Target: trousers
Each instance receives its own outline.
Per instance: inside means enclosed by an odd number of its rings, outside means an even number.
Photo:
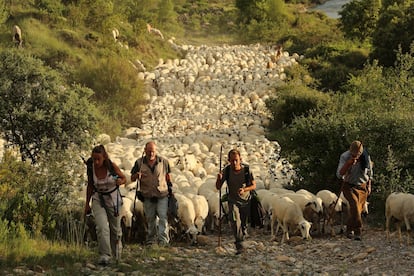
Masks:
[[[349,204],[349,216],[347,222],[347,228],[346,233],[350,233],[353,231],[355,235],[361,235],[362,231],[362,217],[361,217],[363,209],[367,199],[368,193],[367,186],[366,182],[358,186],[349,184],[351,183],[344,182],[343,187],[343,191],[344,197],[348,200]]]
[[[122,231],[120,223],[120,216],[115,216],[114,212],[114,208],[106,208],[102,207],[99,200],[93,199],[92,204],[92,211],[95,219],[97,236],[98,242],[98,250],[101,255],[116,256],[117,244],[119,242],[118,250],[122,249],[121,243]]]

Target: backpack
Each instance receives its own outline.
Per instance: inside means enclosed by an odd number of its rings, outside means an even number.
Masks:
[[[116,186],[113,190],[106,192],[103,193],[98,191],[95,185],[94,186],[93,175],[93,161],[92,157],[88,158],[88,160],[86,160],[82,157],[83,160],[87,168],[87,172],[88,184],[91,183],[95,192],[99,193],[99,197],[101,206],[106,208],[103,197],[104,195],[107,196],[111,194],[112,192],[117,191],[118,194],[121,199],[121,201],[117,204],[123,205],[122,197],[119,190],[119,186]],[[111,160],[109,160],[109,171],[110,175],[116,178],[118,178],[118,177],[117,173],[116,173]],[[119,209],[114,207],[114,212],[116,217],[119,213]]]
[[[264,221],[266,213],[259,200],[257,194],[255,190],[251,190],[253,191],[250,191],[250,211],[249,220],[252,227],[260,227],[260,228],[264,227]],[[249,167],[247,164],[243,164],[244,169],[244,173],[246,185],[250,184],[251,180]],[[223,175],[225,180],[227,181],[229,177],[230,171],[230,164],[223,169]],[[226,198],[227,198],[227,195],[222,196]]]

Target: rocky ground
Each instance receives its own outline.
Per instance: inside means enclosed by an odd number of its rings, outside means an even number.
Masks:
[[[195,246],[184,243],[175,243],[165,249],[157,246],[148,247],[130,244],[125,246],[122,261],[118,264],[114,262],[108,266],[104,267],[98,265],[92,260],[73,265],[80,275],[414,275],[413,261],[414,257],[414,245],[400,245],[396,234],[391,235],[391,242],[387,242],[385,233],[383,229],[369,227],[365,230],[362,241],[351,240],[340,234],[334,237],[323,235],[319,236],[315,235],[311,241],[305,241],[294,235],[289,241],[281,245],[276,241],[270,241],[270,234],[261,229],[250,230],[250,236],[245,243],[247,250],[243,255],[236,255],[231,234],[227,231],[223,230],[220,247],[218,247],[218,235],[212,234],[200,237],[199,244]],[[46,271],[42,268],[28,269],[24,267],[17,267],[9,275],[21,274],[28,275],[34,274],[67,275],[63,268],[52,271]]]

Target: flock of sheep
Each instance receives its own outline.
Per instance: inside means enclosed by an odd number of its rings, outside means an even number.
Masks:
[[[178,218],[172,218],[170,222],[172,238],[186,238],[195,243],[198,234],[216,231],[219,221],[219,192],[215,187],[216,176],[219,171],[220,158],[226,165],[226,153],[234,147],[240,150],[243,162],[248,164],[257,182],[257,194],[267,214],[266,219],[272,239],[276,238],[278,227],[283,229],[282,243],[289,238],[289,230],[299,229],[303,238],[310,239],[313,233],[329,232],[335,234],[334,223],[339,214],[346,214],[346,199],[327,190],[319,191],[316,195],[302,189],[296,192],[282,188],[289,185],[296,173],[289,162],[280,156],[281,146],[275,141],[269,141],[265,136],[265,127],[270,118],[264,103],[285,79],[284,68],[296,64],[301,58],[296,54],[290,56],[287,51],[280,53],[280,48],[266,47],[260,44],[247,46],[181,46],[170,40],[171,45],[187,53],[184,59],[162,61],[151,71],[139,70],[138,76],[147,83],[149,103],[144,113],[141,127],[126,129],[122,136],[113,141],[103,133],[96,141],[104,144],[112,160],[117,163],[129,179],[134,161],[142,155],[145,143],[152,139],[157,144],[158,154],[165,157],[170,161],[174,193],[178,202]],[[134,204],[136,184],[128,182],[122,190],[124,204],[121,213],[124,229],[124,238],[128,240],[145,238],[145,219],[142,204],[138,199]],[[396,210],[395,204],[387,208],[387,230],[391,216],[401,220],[400,215],[409,212]],[[219,156],[221,147],[224,147],[223,156]],[[225,193],[226,189],[224,184],[221,193]],[[341,231],[343,228],[343,215],[341,221]],[[267,66],[274,61],[275,66]],[[368,212],[367,204],[364,212]],[[138,59],[134,64],[139,65]]]

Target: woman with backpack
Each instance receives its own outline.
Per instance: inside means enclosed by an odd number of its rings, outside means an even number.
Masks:
[[[119,190],[119,186],[126,183],[126,177],[117,165],[110,160],[104,146],[100,145],[93,148],[91,156],[86,162],[88,179],[85,210],[85,215],[92,213],[95,219],[98,242],[98,248],[100,256],[98,263],[102,265],[109,265],[112,256],[119,258],[121,249],[121,240],[122,232],[120,224],[120,220],[119,211],[122,204],[122,199]],[[90,204],[91,198],[93,202]]]

